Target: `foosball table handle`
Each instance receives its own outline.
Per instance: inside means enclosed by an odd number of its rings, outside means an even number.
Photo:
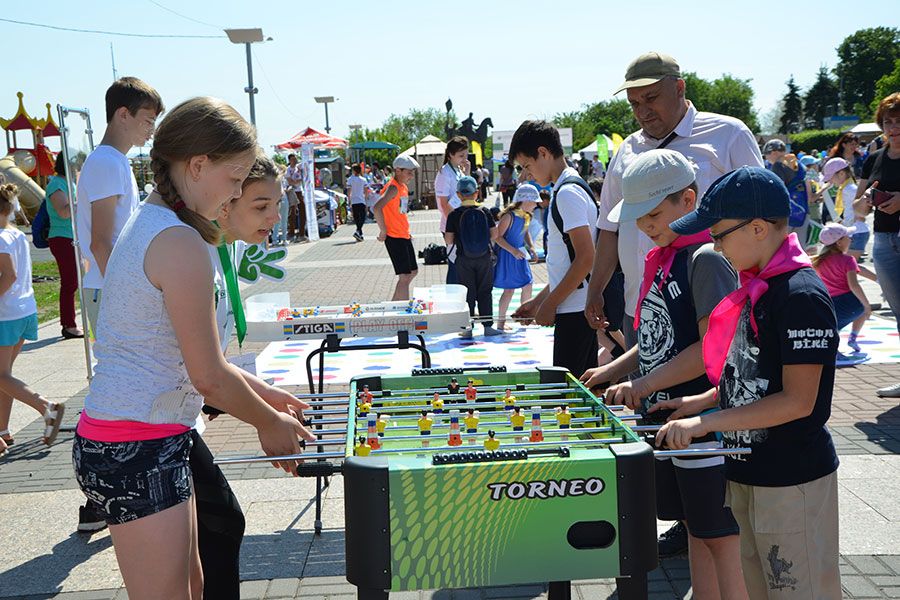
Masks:
[[[343,463],[319,462],[310,462],[308,463],[303,463],[297,466],[297,475],[300,477],[327,477],[342,473]]]

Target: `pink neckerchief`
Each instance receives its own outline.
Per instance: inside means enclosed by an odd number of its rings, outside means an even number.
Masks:
[[[710,381],[713,385],[717,386],[746,301],[750,299],[750,320],[753,333],[758,336],[758,330],[753,311],[756,302],[768,289],[767,280],[772,277],[811,266],[811,261],[801,246],[795,233],[791,233],[760,273],[755,269],[740,271],[740,287],[722,300],[710,314],[708,328],[702,344],[704,365]]]
[[[688,246],[713,242],[708,229],[696,234],[677,237],[670,245],[663,247],[657,246],[650,250],[646,257],[642,284],[640,290],[637,306],[639,312],[643,300],[649,291],[659,270],[662,269],[662,277],[658,285],[660,291],[669,274],[677,251]],[[634,320],[634,330],[639,329],[639,317]]]

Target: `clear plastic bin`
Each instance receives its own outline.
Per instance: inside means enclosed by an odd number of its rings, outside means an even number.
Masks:
[[[467,290],[464,286],[456,284],[450,284],[448,285],[437,285],[426,288],[414,288],[413,293],[413,298],[422,300],[432,303],[432,310],[435,312],[455,312],[465,310],[469,310],[466,301]]]
[[[277,320],[278,311],[284,308],[291,308],[290,295],[287,291],[270,293],[257,294],[246,299],[245,304],[245,313],[247,322],[264,322]]]

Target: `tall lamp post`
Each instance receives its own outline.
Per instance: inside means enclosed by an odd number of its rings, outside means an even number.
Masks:
[[[271,37],[265,38],[261,28],[252,28],[248,29],[226,29],[224,30],[231,42],[235,44],[244,44],[246,48],[246,54],[248,77],[248,85],[244,91],[249,94],[250,112],[250,118],[251,124],[256,125],[255,116],[255,106],[254,95],[258,93],[258,89],[253,84],[252,58],[251,51],[251,44],[266,41],[272,41]]]
[[[319,97],[314,97],[316,102],[325,105],[325,119],[326,123],[325,127],[326,133],[330,134],[330,129],[328,109],[328,104],[336,102],[334,96],[321,96]]]

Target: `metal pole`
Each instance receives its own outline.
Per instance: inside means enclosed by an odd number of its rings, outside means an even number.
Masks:
[[[326,123],[325,130],[326,128],[326,133],[330,133],[329,115],[328,112],[328,102],[324,102],[325,109],[325,113]]]
[[[73,245],[77,267],[78,287],[81,306],[81,313],[82,327],[85,334],[83,340],[85,351],[85,356],[87,379],[91,380],[93,375],[92,362],[93,357],[90,339],[91,334],[86,309],[87,303],[83,283],[84,274],[83,269],[83,261],[80,249],[78,236],[77,219],[78,204],[75,195],[76,186],[74,180],[68,141],[68,127],[66,123],[66,116],[70,113],[80,114],[87,122],[86,132],[88,136],[90,151],[94,151],[93,132],[88,109],[69,108],[62,105],[57,105],[61,137],[61,148],[66,166],[67,191],[73,235]]]
[[[244,90],[249,94],[250,110],[250,118],[251,124],[256,125],[255,116],[255,103],[254,96],[257,92],[257,91],[253,83],[252,60],[251,51],[251,43],[245,43],[246,49],[247,66],[248,74],[248,87]]]

